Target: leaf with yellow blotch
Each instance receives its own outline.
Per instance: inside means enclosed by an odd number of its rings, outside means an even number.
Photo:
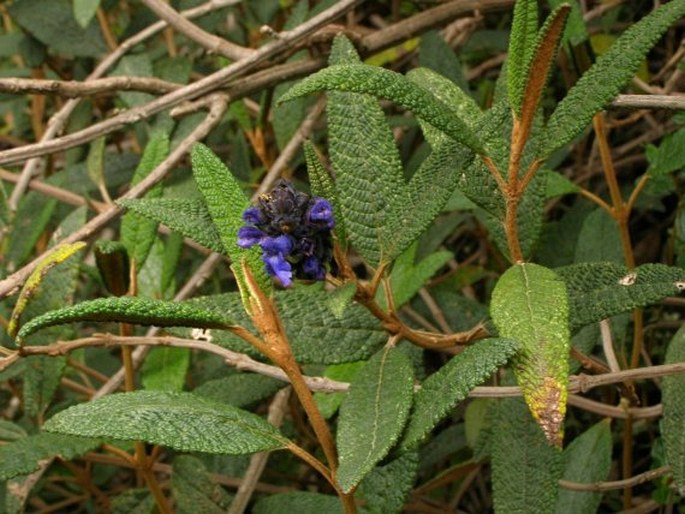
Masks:
[[[521,350],[513,361],[515,374],[531,413],[551,443],[560,447],[563,439],[563,423],[566,409],[568,377],[569,373],[568,360],[570,345],[570,334],[568,320],[569,307],[565,284],[554,271],[539,265],[528,263],[517,263],[504,273],[497,283],[492,296],[491,315],[501,337],[513,339],[521,343]]]

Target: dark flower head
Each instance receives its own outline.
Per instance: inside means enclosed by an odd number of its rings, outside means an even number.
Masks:
[[[331,230],[335,225],[332,207],[328,201],[319,197],[312,197],[295,189],[289,181],[279,180],[272,191],[259,197],[257,206],[246,209],[243,214],[243,220],[248,224],[238,231],[238,245],[246,249],[258,243],[263,252],[263,259],[267,273],[276,278],[286,287],[291,286],[293,277],[314,280],[324,280],[326,272],[326,267],[332,264],[332,243]]]

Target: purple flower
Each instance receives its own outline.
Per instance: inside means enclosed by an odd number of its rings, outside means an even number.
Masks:
[[[284,180],[279,180],[270,193],[260,195],[256,207],[250,207],[244,211],[242,217],[246,224],[238,230],[238,245],[243,248],[250,248],[256,244],[260,246],[266,272],[271,276],[277,278],[284,287],[292,285],[293,277],[312,280],[324,280],[329,265],[335,272],[335,264],[332,260],[333,250],[331,230],[335,225],[332,206],[325,198],[312,197],[295,189],[292,184]]]
[[[262,250],[267,254],[274,255],[279,254],[285,257],[290,254],[294,246],[292,237],[287,235],[283,235],[275,237],[265,237],[260,243]]]
[[[292,283],[292,266],[281,254],[265,254],[262,257],[265,264],[265,268],[268,274],[277,278],[284,287],[289,287]]]
[[[239,229],[238,233],[238,237],[237,244],[242,248],[249,248],[259,243],[263,239],[265,235],[262,231],[255,227],[251,226],[244,226]]]
[[[311,201],[311,206],[309,210],[309,220],[313,222],[324,222],[329,229],[334,228],[335,224],[333,216],[333,210],[331,204],[326,200],[319,197],[314,197]]]
[[[251,224],[258,224],[263,222],[263,217],[260,210],[256,207],[251,207],[246,209],[243,213],[242,217],[245,222]]]

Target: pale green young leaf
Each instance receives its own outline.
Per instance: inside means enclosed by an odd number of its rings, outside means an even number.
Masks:
[[[343,491],[350,491],[385,457],[399,438],[408,416],[412,401],[413,387],[413,374],[411,364],[405,354],[396,348],[386,347],[376,354],[358,374],[340,408],[337,442],[340,462],[336,478]]]
[[[421,389],[417,392],[412,413],[402,441],[403,448],[411,448],[422,442],[430,432],[457,404],[468,396],[469,391],[488,378],[511,358],[520,348],[519,343],[507,339],[491,338],[477,342],[452,358],[439,370],[428,377],[423,383]]]
[[[341,64],[328,67],[308,77],[288,91],[278,102],[284,102],[305,95],[324,90],[333,91],[341,91],[367,94],[390,100],[405,108],[412,110],[416,115],[442,131],[452,138],[478,153],[482,152],[482,139],[474,134],[454,110],[437,99],[423,88],[399,74],[386,69],[366,65],[352,64]]]
[[[563,426],[566,407],[569,368],[568,357],[570,349],[569,309],[566,285],[554,271],[539,265],[530,263],[517,263],[506,271],[499,279],[493,291],[490,308],[491,316],[500,336],[513,339],[521,343],[521,348],[514,362],[514,372],[530,410],[550,443],[560,447],[563,439]]]
[[[443,250],[432,253],[416,263],[416,255],[418,248],[418,243],[414,243],[399,256],[394,262],[390,278],[390,284],[392,289],[395,308],[399,308],[411,300],[411,299],[439,269],[446,265],[453,257],[452,252]],[[377,300],[382,307],[387,307],[384,292],[379,290],[377,294]]]
[[[173,459],[171,481],[171,490],[176,503],[176,514],[223,514],[227,512],[232,498],[219,484],[215,483],[202,461],[196,457],[188,455],[178,455]]]
[[[90,437],[103,437],[124,440],[139,440],[183,451],[193,451],[237,455],[284,448],[290,443],[273,426],[255,414],[190,393],[177,393],[158,391],[134,391],[136,392],[114,394],[68,408],[52,417],[44,426],[45,431]]]
[[[96,448],[101,445],[101,440],[92,438],[48,433],[41,433],[20,438],[7,444],[0,445],[0,480],[6,480],[22,474],[28,474],[38,469],[40,461],[55,457],[59,457],[65,460],[70,460]]]
[[[100,4],[100,0],[73,0],[73,9],[74,17],[80,26],[84,28],[87,27],[90,22],[93,18]]]
[[[149,390],[172,391],[182,391],[190,363],[190,349],[186,348],[178,348],[166,346],[152,348],[146,357],[141,370],[141,381],[145,389]]]
[[[564,99],[559,103],[548,121],[545,141],[539,152],[541,157],[545,157],[568,143],[582,132],[591,121],[593,116],[601,110],[617,96],[621,89],[634,74],[646,54],[668,28],[685,14],[685,0],[674,0],[662,5],[636,23],[628,27],[618,39],[575,84]]]
[[[403,178],[402,163],[391,131],[377,100],[367,94],[333,90],[328,93],[327,110],[330,158],[336,174],[338,198],[346,230],[353,245],[371,266],[378,266],[382,260],[390,261],[394,256],[387,250],[393,234],[389,232],[391,216],[397,205],[406,204],[407,193]],[[345,37],[339,37],[334,40],[330,61],[334,64],[341,63],[352,66],[362,66],[352,44]]]
[[[142,268],[157,234],[157,222],[144,217],[134,212],[127,212],[122,218],[120,233],[121,240],[127,248],[130,258],[134,260],[138,269]],[[131,181],[131,186],[136,185],[159,165],[166,157],[169,151],[169,139],[166,133],[158,133],[150,139],[145,149]],[[150,199],[160,197],[162,193],[162,184],[158,184],[147,192],[146,197]]]
[[[562,479],[579,483],[596,483],[606,481],[610,474],[612,455],[612,436],[610,426],[610,422],[608,418],[597,423],[577,437],[563,452],[563,468]],[[597,512],[602,496],[601,492],[590,492],[576,491],[560,488],[556,508],[556,514],[592,514]]]
[[[88,175],[92,182],[101,189],[105,186],[104,177],[104,158],[106,137],[102,136],[90,142],[86,164]]]
[[[685,494],[685,432],[683,428],[685,421],[685,374],[663,376],[662,400],[663,406],[662,434],[664,442],[667,462],[670,466],[676,488],[681,496]],[[672,364],[685,362],[685,326],[681,326],[671,340],[666,353],[665,364]]]
[[[348,282],[336,288],[328,294],[327,304],[336,319],[341,319],[346,309],[352,302],[357,288],[355,282]]]
[[[282,514],[285,512],[295,512],[299,514],[343,514],[342,504],[337,496],[325,495],[320,493],[300,491],[294,491],[292,492],[272,495],[259,499],[252,510],[253,514]]]
[[[191,159],[195,181],[205,200],[207,208],[222,242],[225,251],[234,263],[233,271],[239,273],[241,260],[246,260],[255,278],[262,289],[268,294],[271,289],[271,282],[264,269],[264,264],[260,257],[260,249],[256,246],[248,250],[241,248],[237,245],[238,230],[243,226],[242,215],[245,209],[250,206],[249,202],[235,178],[219,158],[206,146],[196,142],[191,152]]]
[[[498,399],[492,418],[491,456],[493,491],[495,512],[511,514],[525,514],[532,513],[541,514],[554,513],[558,494],[558,481],[561,476],[562,461],[562,452],[558,447],[550,445],[532,417],[524,402],[518,398]]]
[[[645,264],[631,270],[622,265],[608,262],[583,263],[562,267],[555,270],[567,285],[569,298],[571,331],[576,331],[584,326],[618,314],[659,302],[663,298],[680,294],[685,290],[685,269],[659,264]]]
[[[184,236],[194,240],[211,250],[223,254],[225,250],[222,241],[209,213],[205,202],[200,199],[158,198],[154,199],[119,199],[118,204],[140,215],[165,225]]]
[[[114,321],[134,324],[164,326],[183,326],[203,328],[224,328],[231,325],[231,321],[223,314],[199,307],[189,302],[179,302],[155,300],[142,297],[123,297],[103,298],[87,301],[68,307],[47,312],[32,319],[22,327],[16,337],[19,342],[38,330],[51,326],[80,321]]]
[[[538,26],[538,2],[534,0],[519,0],[514,3],[513,19],[507,56],[507,71],[509,102],[516,113],[520,114],[526,79],[527,68],[535,48]]]

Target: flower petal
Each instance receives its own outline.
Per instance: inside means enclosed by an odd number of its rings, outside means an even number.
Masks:
[[[258,224],[264,221],[262,213],[260,209],[256,207],[249,207],[243,212],[242,216],[243,220],[247,223],[254,224]]]
[[[244,226],[239,229],[238,233],[238,237],[237,244],[242,248],[249,248],[260,242],[264,237],[264,233],[256,227],[248,226]]]
[[[279,254],[283,256],[290,254],[294,246],[294,242],[291,236],[285,235],[281,235],[276,237],[265,237],[260,243],[262,250],[267,254],[275,255]]]
[[[325,269],[321,265],[318,259],[314,256],[306,257],[302,264],[302,269],[307,275],[315,280],[325,280]]]
[[[277,278],[285,288],[292,285],[292,266],[283,256],[278,254],[274,255],[267,254],[265,253],[262,257],[265,264],[265,269],[269,275]]]
[[[311,205],[308,216],[310,221],[315,222],[323,222],[329,228],[333,228],[335,225],[335,221],[333,217],[333,210],[331,204],[325,199],[318,197],[314,197],[311,201]]]

